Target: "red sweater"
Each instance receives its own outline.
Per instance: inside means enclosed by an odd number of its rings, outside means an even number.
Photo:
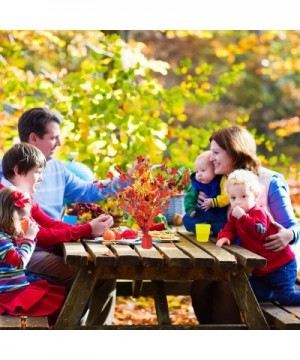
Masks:
[[[43,248],[49,248],[64,242],[78,241],[81,238],[87,238],[91,237],[92,233],[92,229],[90,224],[88,223],[81,225],[72,225],[64,223],[65,222],[55,220],[46,215],[36,202],[32,198],[32,205],[31,216],[34,221],[39,225],[40,229],[37,235],[37,245]],[[4,187],[1,183],[0,185],[0,189]]]
[[[253,274],[257,276],[263,276],[275,270],[289,262],[296,257],[288,244],[282,251],[276,252],[265,249],[263,245],[266,237],[277,233],[278,231],[277,227],[273,224],[271,215],[263,208],[255,205],[248,213],[237,219],[230,214],[228,221],[222,230],[218,233],[218,239],[225,237],[229,239],[231,243],[238,237],[240,240],[243,247],[267,259],[267,265],[263,268],[257,268],[253,270]],[[264,229],[263,233],[257,230],[259,229],[257,228]]]

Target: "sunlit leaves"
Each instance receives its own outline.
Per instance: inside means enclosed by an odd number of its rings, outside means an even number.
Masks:
[[[131,39],[127,44],[116,35],[108,36],[99,31],[0,31],[0,43],[2,60],[0,70],[0,82],[1,86],[0,99],[3,108],[4,102],[23,111],[32,106],[46,106],[57,109],[63,116],[62,135],[63,147],[57,151],[57,156],[65,160],[68,152],[77,150],[79,159],[92,168],[96,176],[103,177],[116,164],[126,166],[134,161],[135,157],[139,154],[147,152],[153,163],[161,163],[165,157],[175,163],[184,163],[188,166],[192,165],[192,158],[187,159],[184,151],[186,144],[196,154],[196,138],[188,139],[184,126],[189,117],[187,105],[191,103],[202,106],[220,98],[235,77],[228,74],[216,80],[212,75],[213,67],[204,61],[196,65],[189,59],[183,59],[178,66],[178,84],[168,86],[154,75],[164,76],[172,70],[170,64],[164,61],[152,59],[144,54],[145,45]],[[2,153],[15,139],[17,134],[15,129],[18,116],[12,112],[11,117],[13,131],[3,128]],[[187,32],[188,37],[194,34],[208,39],[212,32]],[[179,132],[173,131],[171,127],[177,128],[179,124],[183,125]],[[180,146],[179,151],[175,151],[175,143]],[[175,139],[169,138],[172,131]],[[176,136],[183,136],[183,141]]]

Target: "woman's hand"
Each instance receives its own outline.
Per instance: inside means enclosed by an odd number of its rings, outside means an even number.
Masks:
[[[197,204],[200,208],[201,207],[203,203],[207,198],[206,194],[204,192],[200,191],[199,191],[198,195]]]
[[[212,200],[211,198],[207,198],[204,200],[203,201],[201,205],[201,208],[206,211],[210,209],[212,205]]]
[[[273,224],[278,228],[278,233],[270,236],[266,237],[264,246],[267,250],[271,250],[275,252],[281,251],[283,249],[293,240],[294,236],[294,235],[293,231],[289,229],[285,229],[283,226],[278,223],[274,221],[273,220]]]
[[[103,214],[90,221],[90,224],[92,228],[92,236],[95,237],[100,236],[114,224],[112,216],[108,215],[103,215]]]

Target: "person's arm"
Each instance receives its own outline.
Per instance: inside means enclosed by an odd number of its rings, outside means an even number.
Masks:
[[[225,243],[230,244],[228,243],[232,243],[235,239],[237,234],[236,235],[235,224],[235,220],[232,215],[231,213],[226,223],[222,229],[219,232],[217,237],[218,241],[222,239],[226,239],[230,241],[224,241],[217,243],[218,246],[222,246]]]
[[[191,212],[195,211],[197,204],[198,197],[198,193],[196,189],[195,189],[192,185],[186,193],[185,192],[184,201],[184,205],[185,211],[189,216],[191,213]]]
[[[107,179],[93,182],[88,182],[80,179],[71,172],[66,168],[64,168],[65,184],[65,191],[64,196],[70,200],[76,202],[82,202],[86,203],[95,202],[106,200],[120,192],[121,189],[125,188],[130,184],[130,180],[126,181],[122,181],[120,177],[116,177],[116,178],[112,180]]]
[[[225,176],[223,176],[220,182],[220,195],[218,195],[214,198],[211,198],[211,207],[224,207],[230,204],[229,199],[225,189],[225,184],[227,177]]]
[[[20,245],[19,247],[15,247],[9,238],[2,237],[0,241],[0,258],[4,261],[9,265],[15,268],[25,269],[35,248],[35,241],[30,239],[23,239],[19,241]]]
[[[92,226],[88,223],[81,225],[70,225],[65,223],[61,221],[54,220],[45,214],[42,210],[37,203],[33,203],[31,215],[34,221],[36,221],[40,228],[40,229],[37,235],[37,242],[40,247],[44,248],[48,248],[59,244],[65,242],[77,241],[81,238],[88,238],[92,236]]]
[[[298,242],[300,237],[300,224],[298,223],[294,213],[289,193],[289,188],[287,183],[283,177],[276,175],[272,177],[269,188],[268,197],[268,205],[271,213],[278,227],[278,233],[267,237],[266,240],[265,248],[271,250],[275,251],[279,251],[283,249],[286,245],[290,244],[294,244]]]
[[[111,184],[112,188],[108,187],[104,189],[99,188],[98,183],[94,183],[89,181],[85,181],[76,176],[65,167],[64,163],[56,159],[53,159],[48,161],[43,173],[43,180],[33,197],[46,214],[57,220],[61,220],[61,216],[63,212],[65,198],[70,202],[81,202],[85,203],[96,202],[100,200],[106,199],[118,192],[119,192],[119,182],[121,187],[126,187],[128,182],[123,183],[119,178],[113,181],[105,180],[104,183]]]

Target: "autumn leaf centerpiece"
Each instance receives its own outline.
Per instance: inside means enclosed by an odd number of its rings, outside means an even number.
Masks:
[[[116,167],[122,182],[129,182],[128,186],[124,188],[120,187],[120,192],[115,196],[118,198],[120,206],[127,214],[132,216],[143,232],[142,241],[142,247],[148,249],[152,247],[152,239],[149,234],[149,230],[153,223],[156,216],[164,212],[169,204],[170,198],[181,193],[189,182],[190,178],[190,174],[188,169],[181,175],[179,182],[177,174],[179,169],[175,167],[169,167],[165,164],[153,167],[150,162],[148,156],[139,156],[133,169],[131,175],[123,171],[120,167]],[[110,172],[107,174],[110,179],[114,178],[113,174]],[[105,185],[99,184],[100,187]]]

